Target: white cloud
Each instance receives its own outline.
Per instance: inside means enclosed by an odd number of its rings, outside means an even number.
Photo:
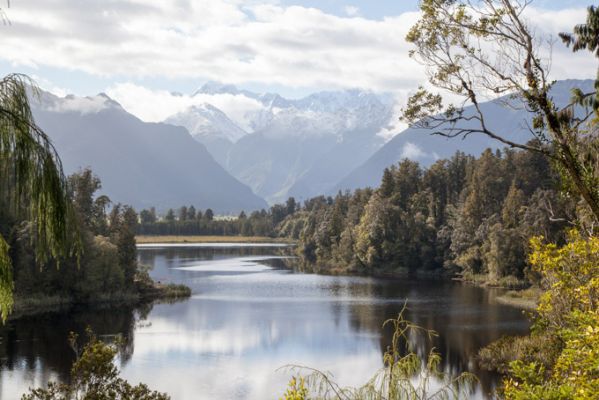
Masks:
[[[335,16],[316,9],[296,6],[285,7],[272,2],[259,4],[237,0],[144,0],[117,0],[109,2],[69,2],[65,0],[32,0],[14,4],[9,13],[12,25],[0,26],[1,58],[16,64],[54,67],[80,70],[101,76],[192,78],[211,79],[238,84],[252,82],[284,85],[290,87],[361,87],[376,90],[394,91],[411,89],[425,80],[424,70],[407,56],[410,46],[403,39],[419,15],[413,11],[379,20]],[[550,11],[530,8],[528,14],[543,33],[555,34],[584,20],[585,9]],[[583,55],[572,64],[572,57],[555,58],[554,66],[555,78],[593,76],[595,59]],[[344,10],[351,17],[358,15],[359,8],[347,5]]]
[[[3,50],[0,57],[14,64],[57,67],[66,70],[80,70],[103,77],[122,77],[126,80],[144,77],[191,78],[216,80],[239,84],[250,82],[283,85],[289,87],[362,87],[377,90],[393,90],[412,86],[414,79],[424,78],[421,68],[407,57],[408,45],[402,40],[417,16],[416,12],[379,20],[343,17],[327,14],[314,8],[268,4],[254,5],[232,0],[175,1],[153,0],[117,0],[109,2],[71,2],[56,0],[32,0],[17,3],[9,10],[12,26],[0,26],[0,44]]]
[[[314,8],[278,5],[276,1],[261,2],[236,0],[116,0],[108,2],[71,2],[64,0],[31,0],[15,3],[8,11],[12,25],[0,26],[1,58],[17,65],[58,67],[66,70],[79,70],[104,77],[118,77],[125,80],[143,77],[211,79],[235,84],[252,83],[276,84],[294,88],[301,87],[360,87],[374,90],[397,91],[413,89],[426,78],[422,67],[408,57],[409,46],[403,38],[418,17],[418,13],[410,12],[380,20],[353,17],[359,14],[359,8],[349,5],[344,8],[349,17],[335,16]],[[554,35],[584,20],[585,10],[581,8],[552,11],[530,8],[527,14],[542,33]],[[568,77],[581,78],[594,76],[595,59],[584,54],[573,55],[560,44],[556,44],[553,70],[555,79]]]
[[[107,97],[101,95],[86,97],[79,97],[68,95],[68,96],[61,98],[49,103],[45,106],[42,102],[42,106],[47,108],[52,111],[59,112],[78,112],[82,114],[88,114],[97,113],[111,106]]]
[[[198,94],[194,96],[175,94],[161,90],[153,90],[131,83],[119,83],[110,87],[105,93],[118,102],[128,111],[147,122],[157,122],[165,120],[166,118],[191,106],[208,103],[220,109],[243,129],[250,130],[246,117],[246,113],[261,110],[265,107],[259,102],[243,95],[221,94],[210,95],[206,94]]]
[[[349,5],[344,7],[344,10],[347,16],[348,15],[350,17],[355,17],[360,16],[360,10],[358,7]]]
[[[289,88],[360,88],[394,93],[401,106],[409,93],[426,80],[425,69],[407,56],[411,46],[403,39],[418,17],[418,13],[410,12],[377,20],[356,17],[361,11],[351,4],[344,7],[347,17],[328,14],[315,8],[282,5],[276,1],[208,0],[115,0],[108,2],[71,2],[64,0],[31,0],[13,4],[9,11],[11,25],[0,25],[0,57],[13,65],[59,68],[65,75],[72,71],[84,71],[114,82],[106,91],[128,110],[146,121],[159,121],[191,105],[207,102],[221,109],[243,128],[248,129],[245,113],[260,110],[260,103],[244,96],[223,95],[209,96],[175,96],[167,91],[150,90],[131,82],[144,78],[213,80],[241,85],[249,83],[283,86]],[[574,54],[557,41],[553,50],[552,78],[593,78],[596,68],[596,59],[583,52]],[[555,36],[559,31],[566,31],[585,19],[586,9],[580,8],[559,11],[529,8],[526,15],[539,33]],[[405,127],[398,122],[379,131],[380,136],[389,138]],[[49,84],[41,85],[59,95],[64,95],[68,90]]]
[[[416,161],[417,160],[426,156],[426,153],[422,151],[420,147],[413,143],[409,142],[408,142],[403,146],[400,158],[400,159],[404,159],[405,158]]]

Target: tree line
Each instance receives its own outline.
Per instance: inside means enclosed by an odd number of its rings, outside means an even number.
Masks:
[[[321,196],[307,201],[299,211],[287,217],[277,228],[278,235],[298,240],[298,251],[305,267],[322,271],[339,271],[365,274],[460,275],[468,279],[480,279],[491,283],[512,285],[536,281],[527,263],[528,239],[539,234],[556,243],[563,243],[566,229],[575,218],[576,204],[574,200],[559,193],[559,178],[545,157],[536,153],[512,150],[496,151],[487,150],[478,158],[458,152],[451,159],[438,161],[428,168],[423,168],[416,162],[406,159],[384,171],[380,186],[375,189],[364,189],[339,194],[332,199]]]
[[[204,211],[198,210],[193,206],[182,206],[175,211],[171,208],[162,216],[158,216],[155,208],[145,209],[139,213],[139,224],[137,232],[141,235],[206,235],[229,236],[256,236],[273,237],[277,236],[276,226],[287,217],[294,214],[298,208],[295,198],[291,197],[283,204],[277,204],[268,209],[257,210],[247,214],[243,211],[236,217],[216,218],[213,211],[209,208]]]

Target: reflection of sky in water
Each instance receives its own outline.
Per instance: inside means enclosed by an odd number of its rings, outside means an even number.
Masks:
[[[389,342],[390,332],[381,330],[382,321],[397,316],[407,298],[409,307],[407,318],[424,327],[437,330],[440,336],[434,344],[443,355],[443,370],[455,373],[469,369],[480,374],[486,391],[490,390],[496,378],[476,370],[474,357],[480,347],[505,334],[525,332],[527,325],[520,311],[495,304],[489,291],[449,284],[380,280],[358,277],[341,277],[295,274],[281,268],[286,259],[280,248],[256,247],[171,246],[167,248],[144,248],[140,250],[140,262],[155,266],[151,274],[158,280],[185,283],[193,289],[192,299],[180,303],[155,305],[146,319],[136,325],[130,358],[122,364],[123,376],[133,382],[144,382],[154,389],[167,392],[175,399],[232,399],[265,400],[278,398],[285,389],[290,373],[276,370],[290,363],[304,365],[332,372],[342,385],[361,385],[382,366],[381,353]],[[27,386],[36,385],[52,375],[42,361],[37,368],[12,368],[0,375],[0,394],[13,393]],[[426,354],[430,346],[423,338],[414,338],[419,354]]]

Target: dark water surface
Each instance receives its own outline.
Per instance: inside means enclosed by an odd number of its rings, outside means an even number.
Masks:
[[[407,298],[408,304],[407,318],[420,326],[435,330],[440,334],[433,344],[443,356],[443,369],[454,374],[464,371],[475,372],[481,380],[472,398],[487,398],[497,383],[497,376],[477,370],[475,356],[479,348],[506,334],[522,334],[528,331],[528,322],[521,310],[494,303],[495,292],[458,284],[404,280],[385,280],[357,277],[335,277],[293,273],[283,268],[289,249],[262,245],[217,245],[149,246],[139,248],[140,262],[155,266],[151,274],[157,280],[184,283],[193,289],[192,299],[174,304],[159,304],[141,309],[122,307],[117,309],[52,313],[15,320],[0,328],[0,399],[17,399],[29,386],[38,386],[49,380],[66,380],[73,356],[67,344],[68,331],[83,331],[89,324],[99,336],[108,338],[120,333],[125,339],[121,350],[120,367],[124,377],[132,382],[144,382],[154,389],[167,392],[175,399],[204,399],[219,400],[238,399],[259,400],[278,399],[284,391],[290,373],[276,370],[289,363],[305,365],[328,371],[343,385],[359,385],[365,383],[382,364],[381,355],[389,343],[391,332],[380,329],[383,321],[397,316]],[[414,338],[419,354],[426,354],[431,347],[423,338]]]

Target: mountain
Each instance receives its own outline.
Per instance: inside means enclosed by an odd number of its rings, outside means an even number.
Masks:
[[[229,213],[266,207],[265,201],[254,194],[251,189],[241,183],[225,171],[213,158],[202,144],[192,138],[185,129],[162,123],[145,123],[127,112],[116,102],[102,94],[91,97],[81,97],[69,96],[62,98],[44,92],[39,100],[32,101],[34,115],[37,123],[50,136],[60,155],[66,173],[72,173],[88,166],[101,178],[103,186],[102,192],[106,194],[114,201],[130,204],[137,208],[155,206],[161,209],[192,204],[202,209],[210,208],[220,213]]]
[[[185,110],[170,117],[163,122],[186,128],[193,138],[204,145],[219,164],[226,165],[229,150],[235,142],[247,133],[238,126],[223,112],[217,108],[204,102],[203,104],[191,106]]]
[[[479,156],[486,148],[497,149],[505,147],[503,144],[483,134],[473,133],[464,138],[448,138],[437,135],[432,135],[430,130],[414,128],[409,128],[394,137],[366,161],[353,170],[337,184],[330,189],[327,193],[335,193],[339,190],[351,190],[368,186],[374,187],[379,184],[384,169],[406,158],[417,161],[423,166],[429,166],[437,160],[451,157],[458,150],[468,154]],[[533,138],[527,127],[530,123],[530,113],[522,109],[505,106],[510,101],[508,96],[496,100],[487,102],[480,105],[485,117],[487,126],[492,130],[504,133],[506,138],[516,142],[524,143]],[[593,90],[593,80],[565,80],[555,83],[550,94],[557,106],[562,107],[570,102],[571,90],[576,87],[580,87],[586,92]],[[473,115],[475,109],[471,106],[465,108],[465,115]],[[461,127],[474,126],[475,122],[461,122]]]
[[[243,120],[236,123],[210,108],[210,114],[204,111],[209,107],[204,105],[201,112],[191,108],[165,120],[170,123],[185,126],[198,141],[204,143],[225,169],[271,203],[284,201],[288,196],[294,196],[300,200],[317,195],[330,188],[346,175],[348,171],[364,161],[384,144],[384,139],[377,134],[392,121],[393,100],[390,96],[359,90],[332,91],[316,93],[300,99],[286,99],[275,93],[259,94],[239,89],[231,85],[209,82],[196,91],[194,96],[219,95],[242,96],[262,106],[245,112]],[[240,129],[240,125],[249,127],[249,131]],[[238,134],[239,130],[247,134]]]

